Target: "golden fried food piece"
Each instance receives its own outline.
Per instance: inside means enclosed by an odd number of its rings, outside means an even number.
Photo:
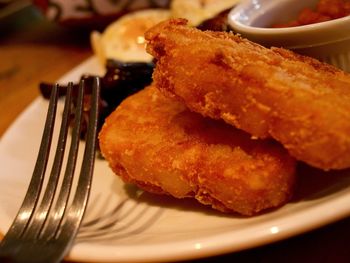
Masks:
[[[259,138],[273,137],[287,148],[291,155],[313,166],[324,169],[340,169],[350,167],[350,75],[335,68],[311,58],[299,55],[281,48],[265,48],[231,33],[202,31],[186,26],[186,20],[178,19],[161,23],[146,32],[146,38],[149,42],[147,49],[158,61],[153,77],[156,85],[161,90],[175,95],[184,102],[191,110],[216,119],[221,119]]]
[[[209,205],[218,210],[228,212],[235,212],[245,215],[253,215],[263,210],[283,205],[290,199],[295,179],[295,162],[285,149],[276,142],[271,140],[251,140],[250,135],[223,122],[206,118],[197,113],[190,112],[183,104],[171,98],[167,98],[155,87],[151,86],[126,99],[106,120],[99,136],[101,150],[113,171],[120,176],[127,182],[133,183],[150,192],[161,194],[169,194],[177,198],[194,197],[201,203]]]

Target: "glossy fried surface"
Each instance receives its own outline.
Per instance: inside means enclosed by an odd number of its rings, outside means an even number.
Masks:
[[[174,99],[166,97],[155,87],[151,86],[126,99],[106,120],[99,137],[101,150],[113,171],[127,182],[133,183],[146,190],[154,193],[171,195],[178,198],[193,197],[202,203],[224,212],[235,212],[245,215],[253,215],[268,208],[278,207],[286,203],[292,195],[295,178],[295,161],[282,146],[271,140],[251,140],[250,135],[223,122],[203,117],[199,114],[191,112],[181,103]]]
[[[153,77],[157,87],[161,90],[174,95],[185,103],[191,110],[216,119],[221,119],[259,138],[272,137],[283,144],[294,157],[316,167],[324,169],[341,169],[350,167],[350,75],[339,70],[334,67],[280,48],[267,49],[231,33],[202,31],[188,27],[185,20],[178,19],[164,22],[154,27],[146,33],[146,38],[149,42],[147,49],[158,61]]]

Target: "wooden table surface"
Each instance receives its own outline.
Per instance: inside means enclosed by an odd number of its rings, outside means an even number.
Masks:
[[[69,30],[47,22],[39,20],[38,21],[13,30],[0,35],[0,107],[2,110],[0,121],[0,136],[4,133],[6,129],[18,115],[21,112],[39,95],[38,85],[41,81],[54,82],[61,76],[88,57],[93,54],[90,48],[88,34],[85,32],[73,32]]]
[[[72,68],[92,55],[88,35],[84,32],[71,31],[41,20],[9,31],[0,35],[0,107],[1,111],[0,126],[0,137],[20,113],[39,95],[38,84],[42,81],[53,82]],[[350,217],[317,230],[282,241],[261,247],[227,255],[199,260],[198,262],[267,262],[326,262],[345,263],[350,262]]]

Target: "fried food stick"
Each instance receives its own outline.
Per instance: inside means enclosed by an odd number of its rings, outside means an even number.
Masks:
[[[159,194],[167,194],[178,198],[193,197],[202,203],[224,212],[235,212],[245,215],[250,216],[268,208],[278,207],[286,203],[292,195],[295,178],[295,161],[280,144],[272,140],[251,140],[250,135],[223,122],[206,118],[197,113],[190,112],[183,104],[172,98],[167,98],[157,89],[151,86],[126,99],[106,120],[100,133],[99,138],[101,150],[113,171],[127,182],[135,184],[147,191]]]
[[[341,169],[350,167],[350,75],[328,65],[311,58],[299,55],[281,48],[266,48],[231,33],[202,31],[186,26],[186,20],[179,19],[163,22],[146,32],[146,38],[149,42],[146,50],[158,60],[153,77],[156,85],[160,90],[174,95],[185,103],[191,110],[216,119],[220,119],[259,138],[272,137],[283,144],[294,157],[316,167],[324,169]]]

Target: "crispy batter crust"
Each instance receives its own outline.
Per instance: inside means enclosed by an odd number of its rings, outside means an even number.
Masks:
[[[286,203],[292,195],[295,178],[295,161],[282,146],[271,140],[251,140],[250,135],[223,122],[203,117],[199,114],[191,112],[181,103],[174,99],[166,97],[155,88],[151,86],[128,98],[108,117],[99,136],[101,151],[115,173],[122,177],[127,182],[133,183],[150,192],[161,194],[169,194],[178,198],[193,197],[203,204],[209,205],[218,210],[228,212],[235,212],[245,215],[253,215],[268,208],[278,207]]]
[[[324,169],[341,169],[350,167],[350,75],[328,65],[311,58],[298,55],[290,51],[279,48],[267,49],[231,33],[202,31],[188,27],[184,19],[177,19],[164,22],[154,27],[145,34],[148,42],[147,50],[158,60],[154,76],[155,84],[161,90],[174,95],[184,102],[191,110],[216,119],[221,119],[260,138],[272,137],[282,143],[294,157],[316,167]]]

